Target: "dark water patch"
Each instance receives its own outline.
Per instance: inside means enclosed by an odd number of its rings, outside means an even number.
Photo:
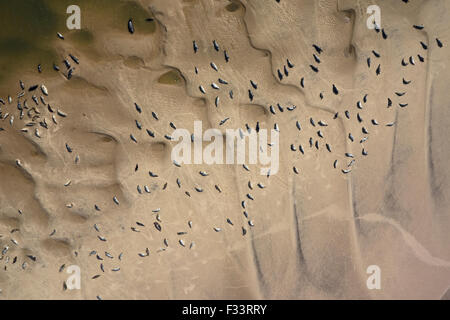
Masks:
[[[55,41],[64,41],[74,44],[80,52],[96,54],[95,45],[96,38],[102,36],[109,37],[109,30],[125,34],[128,33],[127,22],[131,17],[137,34],[153,34],[158,26],[150,11],[145,9],[139,4],[133,1],[117,0],[57,0],[14,0],[14,1],[0,1],[0,86],[10,80],[17,80],[19,72],[38,72],[37,65],[41,65],[42,73],[57,74],[53,69],[53,62],[60,66],[63,58],[59,56],[55,48]],[[67,30],[66,21],[71,15],[67,13],[67,7],[74,4],[80,6],[81,20],[81,30]],[[57,39],[56,32],[64,34],[65,40]]]
[[[83,46],[88,46],[94,43],[94,36],[92,32],[86,29],[79,29],[81,30],[77,30],[71,31],[71,33],[66,38],[70,41],[74,42],[76,45]]]
[[[52,68],[53,62],[58,59],[57,53],[50,48],[35,47],[35,44],[19,38],[10,38],[8,39],[0,39],[0,48],[2,48],[0,55],[0,82],[3,82],[13,78],[15,81],[22,78],[21,73],[22,71],[39,73],[37,67],[40,63],[43,74],[53,73]]]
[[[231,3],[230,3],[225,7],[227,11],[232,12],[238,11],[241,7],[240,3],[236,1],[231,1]]]
[[[169,71],[160,76],[158,80],[158,83],[164,84],[177,85],[182,83],[182,79],[178,71],[174,70],[170,70],[172,71]]]
[[[5,81],[15,74],[16,70],[38,71],[36,66],[40,63],[43,71],[48,72],[57,56],[56,52],[52,47],[52,39],[56,34],[58,28],[62,23],[62,19],[57,16],[43,1],[33,0],[18,0],[14,1],[0,1],[0,81]]]
[[[36,42],[45,38],[48,38],[56,28],[58,23],[57,15],[42,1],[36,0],[17,0],[15,1],[6,1],[0,2],[0,37],[13,37],[25,39],[31,42]]]
[[[145,62],[140,58],[136,56],[130,56],[124,59],[124,65],[130,68],[137,69],[141,68],[145,66]]]

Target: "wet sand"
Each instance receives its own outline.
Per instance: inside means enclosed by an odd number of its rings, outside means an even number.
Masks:
[[[66,8],[75,1],[46,1],[0,3],[0,96],[3,100],[0,136],[0,249],[9,248],[0,257],[0,299],[442,299],[448,299],[450,284],[450,219],[449,120],[449,22],[450,4],[444,0],[403,1],[327,0],[314,1],[236,0],[200,0],[84,1],[77,2],[81,9],[81,30],[66,30]],[[259,173],[260,165],[214,165],[198,164],[174,166],[170,154],[177,142],[164,138],[175,130],[169,124],[193,132],[195,120],[202,120],[203,129],[216,128],[222,130],[250,127],[273,128],[276,123],[280,131],[280,170],[269,178]],[[388,38],[366,27],[366,8],[374,3],[381,8],[382,27]],[[64,287],[69,265],[81,267],[81,289],[68,290]],[[369,265],[380,266],[381,290],[369,290],[366,285]],[[136,31],[131,35],[126,26],[131,17]],[[73,73],[69,81],[64,59],[70,63]],[[17,102],[24,105],[28,105],[21,120]],[[47,97],[40,88],[43,83],[48,90]],[[248,89],[255,95],[250,102]],[[193,40],[199,48],[194,54]],[[61,71],[52,70],[55,62]],[[250,79],[259,87],[253,90]],[[33,92],[28,87],[39,84]]]

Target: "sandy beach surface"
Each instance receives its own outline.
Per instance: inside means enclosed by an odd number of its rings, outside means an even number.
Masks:
[[[0,2],[0,195],[0,299],[450,299],[450,142],[450,19],[450,0],[144,0],[136,1],[114,0],[32,0]],[[216,127],[225,137],[226,129],[279,129],[279,170],[270,176],[260,174],[261,164],[183,164],[177,167],[170,155],[177,142],[169,139],[177,127],[194,133],[194,121],[201,121],[203,131]],[[76,3],[81,10],[81,30],[67,30],[67,8]],[[380,8],[380,30],[367,28],[368,6]],[[368,266],[378,266],[380,289],[368,288]],[[73,265],[80,270],[79,288],[66,287]],[[134,32],[127,27],[131,18]]]

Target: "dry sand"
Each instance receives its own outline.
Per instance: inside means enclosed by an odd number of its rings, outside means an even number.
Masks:
[[[82,31],[65,29],[66,7],[75,1],[58,1],[35,1],[1,4],[0,96],[7,104],[1,106],[2,115],[10,114],[0,125],[0,207],[0,249],[9,248],[0,259],[0,299],[290,299],[449,299],[450,282],[450,213],[449,127],[450,2],[446,0],[377,0],[314,0],[190,0],[78,1],[82,17]],[[249,172],[240,165],[173,165],[169,154],[176,143],[163,138],[173,131],[168,122],[192,132],[195,119],[203,121],[203,128],[254,128],[258,120],[262,128],[280,127],[280,171],[268,178],[259,174],[258,165],[249,165]],[[34,106],[31,95],[42,96],[40,88],[33,92],[26,90],[33,84],[45,84],[50,95],[43,98],[55,110],[62,110],[68,117],[56,116],[57,124],[52,123],[52,113],[40,101],[35,121],[41,137],[36,137],[33,126],[26,133],[19,131],[31,120],[26,113],[21,120],[16,101]],[[381,8],[382,26],[389,38],[366,27],[366,8],[374,3]],[[81,289],[64,290],[69,265],[79,265],[81,272]],[[366,268],[376,264],[381,270],[381,290],[368,290]],[[280,82],[277,74],[288,58],[294,65]],[[356,155],[351,173],[341,173],[350,161],[345,152]],[[65,57],[75,68],[71,80],[66,79]],[[229,81],[217,91],[209,85],[220,77]],[[248,220],[240,203],[250,191],[255,200],[246,200]],[[249,100],[250,79],[258,84],[253,101]],[[26,84],[25,96],[17,100],[20,79]],[[279,103],[285,110],[272,115],[268,107]],[[126,28],[129,17],[134,20],[135,34],[130,34]],[[290,151],[291,144],[302,145],[306,154]],[[402,66],[400,61],[415,56],[415,65]],[[319,150],[309,146],[309,137],[320,142]],[[138,194],[137,187],[147,185],[151,193]],[[367,101],[360,110],[356,105],[367,93]],[[158,207],[161,231],[154,228]],[[79,58],[79,66],[68,57],[69,52]],[[318,44],[324,51],[319,55],[311,45]],[[222,50],[227,50],[231,60],[226,64]],[[197,42],[200,51],[194,54],[192,40]],[[220,45],[220,52],[214,51],[213,39]],[[219,68],[218,73],[209,66],[212,60]],[[51,69],[54,62],[60,66],[60,73]],[[340,90],[338,95],[332,94],[333,83]],[[220,107],[214,105],[215,96],[220,95]],[[319,67],[319,73],[312,72],[310,63]],[[144,129],[151,129],[156,135],[152,139]],[[425,25],[424,30],[414,30],[413,25]],[[62,32],[66,40],[57,39],[56,32]],[[45,118],[49,129],[38,125]],[[428,44],[428,51],[421,48],[420,41]],[[320,65],[313,60],[314,53],[321,59]],[[376,66],[381,65],[381,75],[376,76]],[[221,127],[218,123],[228,116],[229,120]],[[327,127],[319,127],[318,120],[328,123]],[[295,127],[296,120],[302,124],[301,132]],[[136,127],[135,119],[143,125],[142,131]],[[199,85],[205,86],[206,94],[199,92]],[[290,112],[285,107],[294,105],[298,108]],[[256,185],[259,181],[267,187],[261,190]],[[210,173],[206,178],[199,174],[200,170]],[[150,255],[139,257],[148,247]],[[409,85],[402,84],[402,78],[412,81]],[[392,99],[392,107],[387,108],[387,98]],[[138,114],[134,102],[144,110]],[[436,37],[445,45],[439,49]],[[369,155],[361,155],[362,145]],[[394,92],[407,92],[400,98]],[[232,88],[234,100],[227,95]],[[159,174],[150,178],[148,171]],[[362,123],[355,118],[359,111]],[[319,129],[325,138],[316,136]],[[418,54],[426,59],[421,64]]]

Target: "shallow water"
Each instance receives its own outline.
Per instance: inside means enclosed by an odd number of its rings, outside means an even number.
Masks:
[[[21,0],[0,3],[0,59],[0,86],[19,71],[36,69],[39,63],[44,74],[53,73],[53,63],[60,65],[58,54],[54,46],[57,32],[62,33],[68,41],[72,41],[78,50],[94,54],[95,50],[92,46],[95,42],[96,34],[101,37],[104,30],[127,32],[124,28],[131,17],[137,34],[153,34],[156,29],[156,21],[145,21],[153,16],[150,12],[134,1],[114,0],[100,0],[96,1],[82,0],[76,2],[81,11],[82,30],[67,30],[66,19],[70,16],[66,12],[66,8],[74,3],[69,0],[54,1],[50,0],[35,0],[25,1]]]

